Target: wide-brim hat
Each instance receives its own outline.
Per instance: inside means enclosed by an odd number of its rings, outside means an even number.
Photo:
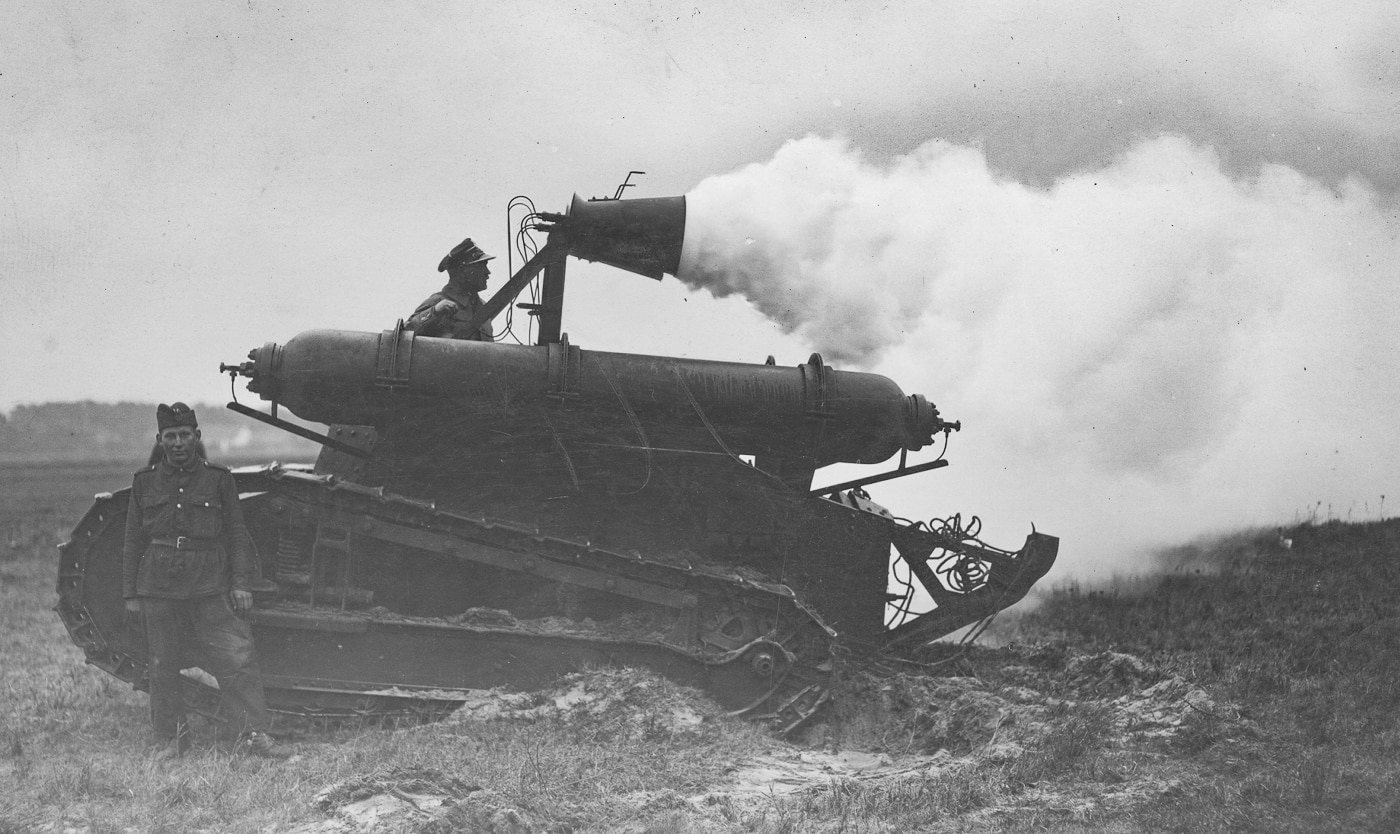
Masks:
[[[455,264],[462,266],[468,266],[489,261],[495,257],[488,255],[469,238],[465,238],[463,242],[455,247],[443,258],[438,267],[437,271],[444,272],[450,265]]]

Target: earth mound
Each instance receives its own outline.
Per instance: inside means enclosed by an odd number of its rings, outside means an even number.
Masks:
[[[1082,814],[1180,790],[1179,781],[1134,775],[1130,766],[1113,773],[1115,755],[1199,744],[1200,735],[1249,734],[1250,728],[1231,705],[1214,702],[1203,690],[1132,655],[1113,652],[1081,654],[1062,648],[1009,648],[975,651],[970,662],[977,674],[937,675],[913,667],[897,670],[876,666],[846,670],[831,707],[797,737],[785,741],[753,733],[715,781],[698,790],[644,791],[609,798],[633,807],[641,819],[676,808],[693,831],[724,830],[736,819],[750,818],[778,796],[805,796],[810,803],[840,791],[909,790],[911,785],[963,785],[965,803],[995,811],[993,781],[1011,779],[1039,789],[1020,793],[1020,801]],[[744,728],[700,693],[641,670],[600,669],[567,676],[551,689],[538,692],[483,691],[429,731],[448,735],[475,726],[544,723],[574,735],[649,743],[707,745]],[[515,804],[465,779],[428,768],[377,772],[330,786],[313,802],[328,818],[293,830],[295,834],[348,834],[381,830],[523,832],[554,830],[548,814]],[[1090,762],[1105,771],[1095,783],[1059,781],[1058,777]]]

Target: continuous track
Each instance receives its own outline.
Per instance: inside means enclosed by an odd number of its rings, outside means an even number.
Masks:
[[[827,700],[834,670],[836,634],[787,587],[707,565],[597,546],[586,540],[562,538],[502,520],[473,516],[373,488],[272,464],[234,472],[245,503],[353,529],[358,536],[520,574],[525,582],[546,579],[634,600],[659,617],[660,629],[611,631],[606,625],[562,625],[507,617],[409,618],[381,608],[362,611],[277,603],[252,613],[259,646],[289,637],[324,640],[339,651],[378,652],[380,657],[428,638],[451,647],[464,666],[431,680],[380,672],[363,679],[328,679],[293,668],[268,669],[264,650],[269,706],[285,715],[316,719],[416,720],[442,713],[462,698],[461,690],[489,685],[526,686],[539,683],[542,675],[589,663],[644,666],[703,690],[734,712],[785,733],[799,727]],[[145,688],[144,646],[122,622],[119,576],[128,491],[101,495],[61,548],[56,611],[90,663],[138,688]],[[186,697],[192,709],[216,716],[219,702],[216,688],[190,677]],[[482,686],[452,685],[465,680]]]

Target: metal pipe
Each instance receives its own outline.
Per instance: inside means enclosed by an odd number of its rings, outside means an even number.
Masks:
[[[254,409],[236,402],[229,402],[226,407],[235,412],[321,444],[333,449],[367,460],[371,455],[363,450],[284,420],[270,416]]]
[[[840,483],[826,487],[811,490],[809,494],[814,495],[820,495],[831,494],[876,483],[894,479],[935,469],[946,467],[949,462],[943,458],[935,461],[913,466],[901,466],[893,471]],[[905,451],[901,450],[901,456]]]

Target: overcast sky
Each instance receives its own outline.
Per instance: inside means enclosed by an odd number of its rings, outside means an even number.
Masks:
[[[496,255],[494,288],[507,272],[507,202],[525,194],[542,210],[563,210],[572,195],[609,196],[630,169],[646,171],[631,196],[691,195],[690,275],[657,282],[593,265],[572,265],[564,328],[582,348],[796,364],[817,349],[838,367],[882,371],[966,423],[949,452],[953,467],[876,493],[906,517],[978,512],[1011,544],[1034,522],[1065,537],[1068,556],[1090,572],[1122,568],[1114,553],[1230,525],[1285,522],[1310,510],[1373,517],[1398,506],[1400,261],[1400,9],[1393,2],[881,3],[323,3],[313,10],[263,3],[7,3],[0,69],[0,406],[69,399],[224,401],[229,388],[216,366],[308,328],[385,329],[441,284],[436,262],[466,234]]]

